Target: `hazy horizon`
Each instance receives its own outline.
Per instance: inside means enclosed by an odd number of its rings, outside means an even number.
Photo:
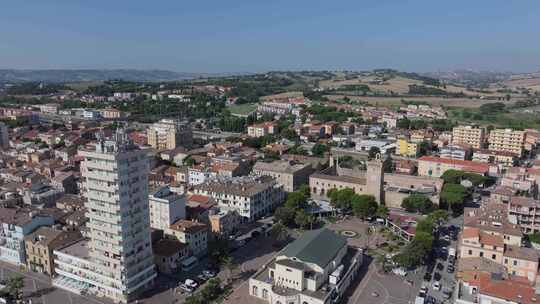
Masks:
[[[218,2],[206,0],[186,3],[170,0],[165,0],[155,3],[140,0],[124,1],[55,1],[53,5],[44,1],[31,0],[6,3],[0,13],[0,40],[0,69],[117,69],[164,70],[189,73],[251,73],[284,70],[371,70],[377,68],[388,68],[419,73],[466,69],[482,71],[536,72],[540,70],[540,22],[540,2],[532,0],[516,2],[499,0],[485,1],[472,1],[459,0],[448,3],[420,0],[408,3],[404,1],[341,1],[337,3],[322,1],[291,1],[279,0],[263,2],[240,0],[233,3]]]

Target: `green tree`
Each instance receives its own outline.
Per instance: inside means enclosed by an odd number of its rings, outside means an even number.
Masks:
[[[307,199],[303,192],[297,191],[293,191],[295,192],[290,192],[287,196],[287,198],[284,204],[284,207],[289,209],[296,210],[301,210],[306,208],[307,206]]]
[[[328,146],[323,144],[317,143],[312,148],[312,152],[313,156],[320,157],[324,157],[324,154],[329,150]]]
[[[309,185],[305,184],[304,184],[300,186],[299,185],[298,192],[303,193],[304,196],[306,197],[310,197],[310,189]]]
[[[377,211],[378,205],[375,199],[372,195],[362,195],[354,194],[352,197],[351,202],[353,213],[357,216],[363,219],[374,216]]]
[[[189,155],[183,159],[182,163],[186,166],[190,167],[194,165],[196,163],[192,156],[190,155]]]
[[[274,213],[274,217],[277,221],[286,226],[290,227],[294,223],[295,215],[295,211],[294,209],[290,209],[282,206],[282,207],[277,207]]]
[[[9,295],[12,299],[20,299],[21,294],[25,284],[24,282],[24,278],[19,275],[15,275],[17,276],[10,277],[4,281],[5,289]]]
[[[339,190],[335,189],[331,189],[328,193],[328,197],[330,198],[330,203],[334,208],[343,210],[347,210],[351,208],[351,204],[353,196],[355,195],[354,190],[353,190],[349,188]]]
[[[389,209],[384,205],[383,206],[382,204],[377,207],[376,216],[380,218],[386,219],[387,218],[389,213]]]
[[[227,239],[221,238],[216,238],[208,241],[208,255],[210,260],[215,264],[221,264],[224,259],[228,257],[229,248],[229,244]]]
[[[425,260],[431,251],[433,243],[433,237],[431,234],[423,232],[417,232],[415,236],[411,242],[406,246],[400,254],[396,255],[394,259],[399,265],[406,268],[410,268],[415,267],[422,264]]]
[[[312,224],[312,219],[308,213],[304,210],[299,210],[296,212],[295,221],[296,225],[303,229],[307,228],[308,227]]]
[[[419,212],[423,214],[429,213],[433,210],[434,206],[432,202],[427,196],[420,194],[413,194],[403,199],[401,206],[407,210],[409,212]]]
[[[285,241],[288,237],[288,232],[289,234],[287,227],[283,224],[279,222],[272,226],[271,230],[271,234],[274,239],[279,242]]]
[[[232,279],[234,275],[234,271],[238,268],[238,264],[235,262],[233,258],[229,256],[224,259],[223,260],[222,266],[224,266],[228,273],[227,276],[227,282],[228,282]]]
[[[445,203],[448,209],[452,208],[453,212],[459,212],[462,210],[464,201],[468,195],[468,191],[463,185],[450,183],[444,185],[440,195],[440,198],[443,203]]]

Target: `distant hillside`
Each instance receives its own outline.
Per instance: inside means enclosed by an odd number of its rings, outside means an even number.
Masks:
[[[128,81],[169,81],[191,79],[203,77],[220,76],[216,74],[190,73],[182,73],[163,70],[146,70],[124,69],[99,70],[97,69],[79,69],[39,70],[27,70],[5,69],[0,69],[0,82],[23,82],[30,81],[34,82],[38,81],[51,82],[68,82],[101,81],[117,79]]]

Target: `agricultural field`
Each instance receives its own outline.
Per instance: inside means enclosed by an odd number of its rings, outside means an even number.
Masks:
[[[423,102],[435,106],[455,107],[472,108],[477,108],[484,104],[489,103],[498,102],[493,100],[464,98],[438,97],[415,97],[383,97],[361,96],[335,95],[325,95],[329,100],[334,101],[340,100],[346,97],[353,101],[366,102],[372,105],[383,106],[390,106],[403,105],[402,100]],[[516,99],[505,103],[509,105],[520,99]]]

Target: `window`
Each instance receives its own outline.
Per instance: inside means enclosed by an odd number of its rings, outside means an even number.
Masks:
[[[472,250],[468,250],[468,255],[472,255],[473,254]]]
[[[253,286],[252,289],[252,295],[254,296],[258,296],[258,288],[257,286]]]
[[[268,295],[268,291],[265,289],[263,289],[262,293],[262,297],[263,299],[267,299]]]
[[[513,263],[514,266],[517,266],[518,263],[517,260],[514,260]]]
[[[492,254],[492,259],[495,260],[496,258],[496,254]]]
[[[482,252],[480,252],[479,256],[482,257],[484,256],[484,253]]]

